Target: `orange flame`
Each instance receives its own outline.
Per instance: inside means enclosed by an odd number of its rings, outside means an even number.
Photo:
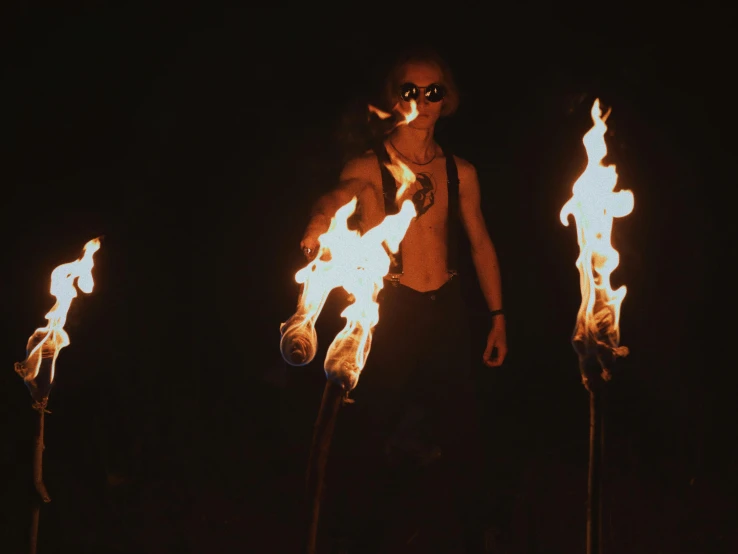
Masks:
[[[402,111],[399,107],[400,106],[399,102],[394,106],[393,111],[399,112],[403,117],[394,125],[390,131],[404,124],[408,124],[415,119],[419,115],[419,111],[417,109],[417,104],[415,100],[410,100],[410,111],[406,113]],[[368,105],[369,113],[373,113],[383,120],[390,118],[393,115],[384,111],[372,105]]]
[[[51,366],[50,383],[54,379],[55,364],[59,351],[70,344],[70,339],[64,328],[68,311],[73,300],[77,295],[77,288],[86,293],[93,291],[94,283],[91,271],[93,267],[93,256],[101,245],[100,240],[96,238],[87,242],[83,248],[83,254],[78,260],[58,266],[52,271],[50,291],[57,301],[45,317],[48,322],[47,326],[36,329],[29,339],[27,345],[27,358],[22,365],[23,371],[22,376],[26,382],[33,380],[38,374],[42,359],[52,358]]]
[[[620,339],[619,321],[621,305],[627,290],[625,286],[612,290],[609,277],[619,264],[619,254],[611,245],[612,218],[625,216],[632,212],[634,204],[634,194],[628,190],[613,191],[617,181],[617,175],[614,165],[603,165],[602,161],[608,153],[604,137],[607,129],[605,122],[610,112],[602,116],[598,98],[590,111],[594,126],[582,137],[589,163],[573,186],[573,195],[561,209],[560,218],[563,225],[568,226],[568,216],[572,214],[577,225],[577,234],[580,251],[576,264],[579,271],[582,299],[572,339],[580,358],[580,365],[584,358],[594,354],[600,364],[603,379],[610,380],[609,365],[614,358],[628,355],[628,348],[619,345]]]
[[[391,113],[386,112],[372,105],[369,105],[368,108],[370,112],[375,114],[376,115],[381,119],[387,119],[391,117]]]
[[[348,228],[347,221],[356,209],[357,197],[338,209],[330,224],[329,230],[319,237],[320,248],[316,257],[295,275],[296,282],[303,285],[296,313],[280,327],[282,337],[280,346],[284,359],[293,365],[305,365],[313,359],[317,350],[317,337],[315,323],[331,290],[343,286],[352,301],[340,315],[346,319],[346,325],[336,336],[328,349],[324,366],[327,377],[341,384],[344,390],[349,391],[355,388],[370,351],[372,332],[379,320],[378,295],[384,284],[382,279],[389,271],[391,260],[388,250],[395,254],[416,212],[411,200],[405,200],[397,214],[387,216],[381,223],[362,235]],[[397,159],[387,166],[399,178],[398,199],[415,179],[415,175]]]

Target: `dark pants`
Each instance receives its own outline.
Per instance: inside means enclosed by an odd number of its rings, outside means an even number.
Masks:
[[[478,552],[462,545],[478,530],[479,498],[481,491],[481,454],[478,416],[469,360],[468,325],[458,278],[453,278],[438,290],[422,293],[401,285],[386,284],[380,295],[380,319],[374,333],[368,360],[357,385],[350,395],[356,401],[339,411],[327,469],[322,525],[326,544],[341,542],[347,545],[343,550],[337,547],[320,549],[324,552],[336,552],[383,554],[398,552],[451,553]]]

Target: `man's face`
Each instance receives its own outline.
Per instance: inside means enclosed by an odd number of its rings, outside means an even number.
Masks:
[[[418,116],[412,121],[408,125],[413,128],[422,129],[432,128],[439,118],[444,99],[437,102],[430,102],[426,97],[426,89],[429,85],[442,83],[442,77],[440,69],[434,64],[430,63],[410,63],[405,66],[400,83],[411,83],[420,88],[420,93],[415,101],[417,104]],[[400,99],[401,110],[405,113],[411,112],[411,102]]]

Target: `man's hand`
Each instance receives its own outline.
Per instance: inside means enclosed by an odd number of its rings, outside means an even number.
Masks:
[[[484,364],[490,367],[499,367],[503,362],[507,354],[506,331],[505,320],[504,315],[499,315],[494,317],[492,327],[488,334],[486,347],[483,356]]]
[[[301,249],[307,260],[311,260],[314,259],[318,252],[320,247],[319,237],[323,234],[328,231],[330,224],[330,219],[325,218],[323,215],[317,215],[311,220],[306,229],[300,244]]]

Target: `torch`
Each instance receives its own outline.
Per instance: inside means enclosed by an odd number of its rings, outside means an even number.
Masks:
[[[605,139],[607,112],[603,118],[598,98],[590,109],[593,126],[583,137],[588,163],[584,171],[574,184],[572,196],[561,209],[560,220],[567,227],[570,214],[575,219],[580,253],[576,261],[580,278],[581,302],[572,336],[572,345],[578,357],[582,382],[589,394],[590,419],[587,521],[587,554],[599,553],[602,549],[601,517],[602,501],[601,469],[604,450],[604,434],[603,399],[606,383],[611,380],[615,359],[628,355],[628,348],[620,345],[620,308],[627,290],[625,286],[612,290],[609,277],[619,262],[619,255],[610,242],[613,218],[626,216],[633,210],[634,196],[630,190],[614,191],[617,181],[615,166],[601,163],[607,154]]]
[[[346,319],[346,324],[329,346],[324,363],[324,369],[327,379],[313,433],[306,478],[306,490],[309,503],[307,553],[314,554],[316,550],[318,524],[326,464],[338,411],[342,405],[353,402],[348,395],[356,386],[370,351],[372,334],[379,320],[378,296],[383,286],[384,276],[389,272],[392,254],[396,253],[416,210],[411,200],[405,200],[397,213],[385,217],[381,223],[363,234],[348,228],[348,220],[355,211],[358,200],[354,198],[338,209],[331,221],[328,231],[319,237],[319,250],[311,261],[295,274],[295,279],[301,286],[297,309],[294,315],[280,326],[281,337],[280,350],[285,361],[294,366],[305,366],[313,360],[318,348],[315,324],[330,292],[335,288],[342,287],[348,294],[349,304],[340,315]],[[391,157],[391,163],[386,165],[400,184],[397,194],[398,201],[415,180],[414,173],[397,159]]]
[[[101,246],[100,237],[89,241],[84,245],[82,255],[75,261],[58,266],[52,271],[50,292],[57,299],[52,308],[45,316],[48,322],[47,326],[36,329],[27,340],[25,361],[15,363],[15,370],[24,381],[31,395],[33,402],[32,407],[38,414],[38,421],[34,443],[33,468],[33,478],[36,491],[43,502],[48,504],[51,500],[43,480],[44,422],[49,397],[55,373],[57,356],[63,347],[70,345],[70,339],[64,328],[68,310],[77,294],[77,288],[86,293],[90,293],[94,285],[91,271],[93,267],[93,255]],[[38,526],[38,503],[34,511],[31,541],[31,551],[35,553],[35,544]]]

